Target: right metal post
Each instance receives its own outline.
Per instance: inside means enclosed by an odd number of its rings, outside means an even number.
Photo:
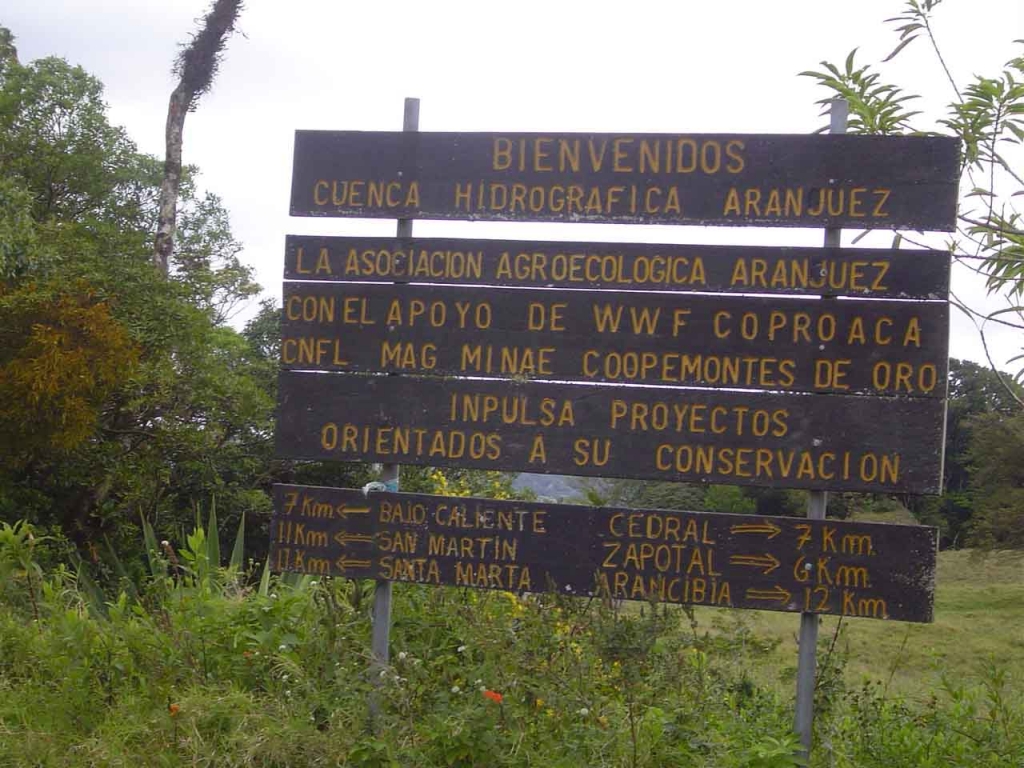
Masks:
[[[816,660],[819,620],[816,613],[802,613],[801,618],[799,639],[795,717],[795,730],[799,736],[804,757],[809,760],[813,736],[814,696],[816,681]],[[830,133],[837,134],[847,133],[848,103],[840,98],[830,102]],[[812,491],[809,495],[807,506],[807,518],[812,519],[822,519],[826,518],[827,500],[827,491]],[[837,248],[841,246],[841,228],[826,228],[823,246]]]

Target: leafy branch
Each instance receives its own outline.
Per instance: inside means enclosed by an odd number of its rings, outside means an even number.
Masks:
[[[1001,293],[1008,299],[1008,307],[985,313],[977,312],[956,301],[974,322],[988,354],[985,325],[989,322],[1020,327],[1017,323],[1006,321],[1005,315],[1014,315],[1024,323],[1024,221],[1014,202],[1024,194],[1024,175],[1012,156],[1024,146],[1024,54],[1010,59],[996,76],[977,76],[961,87],[946,63],[933,23],[933,12],[943,0],[907,0],[902,13],[886,21],[897,26],[898,43],[880,64],[891,62],[919,37],[927,37],[945,79],[949,81],[955,97],[934,124],[963,140],[961,172],[965,179],[959,211],[957,237],[948,244],[953,257],[962,263],[974,259],[978,265],[969,267],[985,277],[989,294]],[[884,79],[874,66],[856,64],[857,49],[852,50],[841,67],[824,60],[820,69],[800,72],[831,92],[828,97],[816,102],[825,108],[836,95],[848,101],[850,109],[849,132],[863,134],[890,135],[931,132],[918,127],[918,121],[926,116],[908,105],[919,97]],[[1024,382],[1024,366],[1013,377]],[[1024,354],[1010,358],[1009,363],[1024,361]]]

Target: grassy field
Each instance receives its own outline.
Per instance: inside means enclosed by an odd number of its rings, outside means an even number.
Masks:
[[[974,681],[983,676],[988,665],[995,660],[1016,679],[1016,688],[1024,687],[1024,552],[977,552],[963,550],[939,553],[935,616],[934,624],[915,624],[829,617],[822,619],[819,640],[821,648],[835,643],[835,652],[847,654],[847,682],[854,685],[865,679],[878,680],[890,691],[913,700],[926,698],[942,684],[944,676],[953,683]],[[757,636],[779,640],[774,656],[779,665],[767,671],[764,679],[779,680],[778,669],[795,671],[799,620],[795,615],[770,612],[737,611],[726,620],[744,623]],[[701,627],[723,624],[722,612],[705,609],[696,614]]]

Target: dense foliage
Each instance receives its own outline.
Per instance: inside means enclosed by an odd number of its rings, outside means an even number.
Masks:
[[[787,670],[772,667],[774,641],[757,638],[736,614],[717,610],[710,624],[683,607],[640,604],[621,607],[603,601],[403,585],[396,586],[391,664],[369,667],[369,585],[342,580],[263,576],[257,585],[241,571],[241,541],[233,550],[230,568],[217,568],[218,541],[197,527],[180,550],[162,548],[147,528],[148,573],[103,596],[82,570],[77,578],[61,567],[46,572],[36,562],[53,543],[34,539],[26,526],[3,526],[0,537],[0,764],[15,766],[159,765],[274,766],[341,765],[357,767],[596,766],[715,768],[783,768],[800,765],[791,725],[792,701],[771,680],[790,688]],[[978,685],[951,680],[922,704],[903,701],[876,684],[848,688],[843,672],[844,654],[832,642],[821,647],[814,766],[853,768],[1013,766],[1024,762],[1024,697],[1006,672],[995,669]]]
[[[196,508],[216,503],[223,517],[236,519],[245,512],[265,525],[269,504],[266,492],[275,479],[308,479],[343,484],[362,481],[365,471],[343,466],[293,466],[274,461],[271,444],[277,352],[266,341],[276,330],[276,312],[266,306],[244,334],[227,324],[237,309],[260,289],[238,257],[240,247],[231,234],[226,211],[214,195],[197,191],[195,169],[189,170],[181,189],[176,257],[167,278],[151,265],[160,163],[139,152],[123,130],[109,124],[99,81],[56,57],[20,64],[11,35],[4,29],[0,62],[0,452],[0,520],[28,519],[74,542],[94,559],[108,542],[124,554],[137,547],[139,521],[145,518],[176,539]]]

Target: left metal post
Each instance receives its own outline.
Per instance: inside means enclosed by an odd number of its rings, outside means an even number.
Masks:
[[[377,580],[375,587],[372,620],[372,637],[371,648],[372,658],[371,671],[375,674],[389,662],[389,641],[391,620],[392,586],[391,581]],[[403,131],[410,132],[418,131],[419,119],[419,98],[406,98],[404,104]],[[384,464],[382,470],[381,480],[388,491],[397,492],[400,488],[400,464]],[[397,238],[408,238],[412,236],[413,219],[399,219],[397,225]],[[375,695],[370,699],[370,714],[373,719],[379,712],[379,701]]]

